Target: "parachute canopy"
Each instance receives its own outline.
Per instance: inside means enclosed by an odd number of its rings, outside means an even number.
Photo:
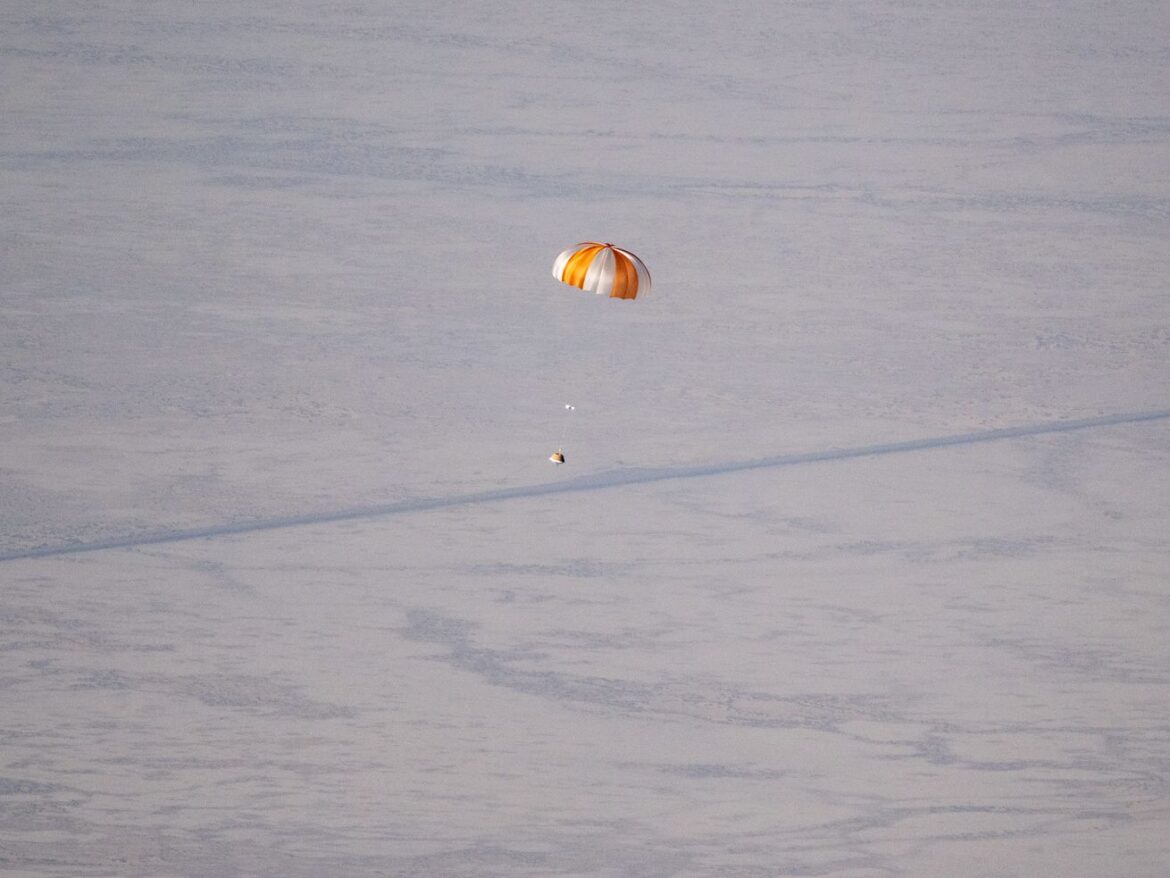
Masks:
[[[554,278],[567,284],[589,291],[615,298],[634,299],[638,294],[648,292],[651,285],[650,273],[642,261],[632,253],[608,243],[582,242],[564,251],[557,257],[552,270]]]

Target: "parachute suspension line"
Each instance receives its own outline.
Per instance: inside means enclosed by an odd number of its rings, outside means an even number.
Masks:
[[[565,457],[563,453],[564,440],[567,433],[568,421],[571,412],[575,411],[575,407],[569,404],[564,405],[565,413],[560,440],[557,451],[548,457],[552,463],[560,465],[565,463]]]
[[[566,413],[563,422],[563,426],[558,446],[559,448],[563,448],[564,443],[568,428],[570,416],[573,411],[575,411],[575,406],[567,404],[564,407]]]

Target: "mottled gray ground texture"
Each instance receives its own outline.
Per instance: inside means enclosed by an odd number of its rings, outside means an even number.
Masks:
[[[6,2],[0,8],[0,870],[5,878],[421,876],[823,876],[843,878],[1166,878],[1170,859],[1170,7],[1163,1],[702,3],[424,2]],[[558,285],[548,272],[560,249],[585,239],[618,241],[646,259],[655,289],[631,304]],[[563,436],[567,466],[547,463]]]

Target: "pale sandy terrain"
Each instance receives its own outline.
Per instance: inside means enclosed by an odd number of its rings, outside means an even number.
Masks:
[[[16,876],[724,876],[1165,878],[1170,869],[1170,11],[1163,2],[964,3],[614,4],[32,3],[0,6],[0,874]],[[587,237],[621,242],[651,264],[655,290],[632,304],[595,298],[554,283],[548,270],[559,249]],[[564,468],[548,465],[571,400]]]

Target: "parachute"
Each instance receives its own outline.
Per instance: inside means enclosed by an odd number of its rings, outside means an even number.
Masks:
[[[633,299],[640,293],[648,292],[651,285],[650,273],[643,262],[634,254],[609,243],[581,242],[564,251],[557,257],[552,270],[553,277],[559,281],[581,289],[614,298]]]
[[[587,241],[579,243],[561,252],[553,264],[552,274],[556,280],[583,290],[613,298],[634,299],[641,293],[647,293],[651,286],[651,276],[646,266],[634,253],[611,244]],[[566,415],[560,446],[547,460],[560,466],[566,462],[563,445],[570,413],[575,410],[573,405],[565,404]]]

